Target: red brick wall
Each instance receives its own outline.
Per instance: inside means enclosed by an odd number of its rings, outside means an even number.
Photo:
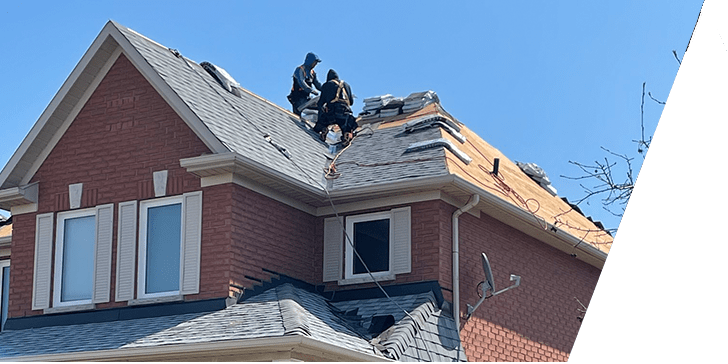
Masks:
[[[104,204],[153,198],[152,172],[160,170],[168,170],[167,195],[175,195],[200,189],[200,179],[179,167],[179,159],[211,152],[125,57],[121,55],[31,180],[39,182],[38,213],[68,211],[68,184],[83,183],[82,208]],[[229,200],[231,191],[216,187],[203,189],[203,225],[201,294],[187,299],[227,296],[227,282],[224,278],[225,266],[208,262],[218,260],[220,255],[226,255],[219,246],[229,244],[230,234],[219,233],[231,225],[219,213],[219,206]],[[12,245],[12,266],[9,316],[14,317],[37,314],[41,311],[31,311],[35,222],[36,213],[14,216],[14,233]],[[115,250],[112,265],[112,301],[114,296]],[[116,224],[115,220],[113,248],[116,247]],[[114,302],[96,307],[120,306]],[[114,217],[119,212],[114,205]]]
[[[474,305],[479,300],[476,289],[478,283],[484,279],[480,254],[485,251],[491,264],[497,291],[511,285],[509,274],[521,275],[522,279],[520,287],[486,300],[466,324],[463,320],[461,334],[468,359],[472,361],[563,361],[567,360],[580,326],[577,316],[581,307],[574,297],[588,306],[601,271],[598,269],[545,244],[484,214],[479,219],[465,213],[460,219],[460,306],[463,313],[467,312],[466,304]]]
[[[480,219],[465,212],[460,218],[460,306],[463,316],[467,311],[467,304],[474,305],[479,299],[476,288],[484,278],[480,254],[485,251],[491,262],[497,290],[510,286],[509,277],[511,273],[522,276],[521,286],[484,302],[468,322],[461,321],[461,336],[469,361],[566,361],[581,323],[576,318],[581,314],[576,310],[581,307],[574,298],[588,305],[601,270],[576,259],[482,213]],[[452,301],[452,215],[457,208],[440,200],[411,203],[412,231],[412,273],[397,276],[396,281],[382,281],[382,286],[439,279],[445,300]],[[339,286],[334,283],[327,283],[327,290],[344,290],[376,286],[372,284]],[[322,248],[317,244],[316,281],[321,282]],[[323,221],[317,220],[317,241],[322,242]],[[360,211],[348,215],[387,210],[396,206],[381,209]]]
[[[270,274],[261,269],[267,269],[312,283],[322,278],[316,274],[314,254],[316,247],[323,240],[316,240],[316,218],[313,216],[270,198],[237,185],[232,185],[232,269],[232,283],[250,288],[256,282],[244,277],[248,276],[265,281],[270,279]]]

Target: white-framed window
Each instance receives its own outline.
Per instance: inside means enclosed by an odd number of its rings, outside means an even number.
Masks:
[[[197,293],[199,292],[199,269],[201,234],[202,192],[198,191],[178,196],[167,197],[139,202],[139,244],[137,269],[137,299],[148,299]]]
[[[340,284],[351,284],[371,281],[372,277],[378,280],[394,280],[396,275],[411,272],[411,236],[410,207],[404,207],[378,212],[357,215],[347,216],[345,220],[345,234],[341,223],[336,217],[324,219],[324,258],[323,281],[336,281]],[[346,239],[347,235],[350,241]]]
[[[180,289],[181,263],[181,239],[183,230],[182,207],[183,201],[182,196],[172,197],[140,202],[139,256],[138,293],[138,298],[149,298],[174,295],[179,295]]]
[[[10,262],[9,260],[0,260],[0,332],[2,332],[8,317],[9,295]]]
[[[96,240],[96,208],[57,213],[56,232],[53,306],[58,307],[85,304],[91,304],[93,296],[93,286]]]
[[[374,277],[391,275],[391,265],[394,249],[389,245],[394,239],[394,231],[389,227],[393,225],[391,211],[387,211],[347,217],[346,222],[346,233],[351,241],[345,241],[345,279],[369,276],[369,271]]]

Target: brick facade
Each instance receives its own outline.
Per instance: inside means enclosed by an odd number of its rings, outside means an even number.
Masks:
[[[186,296],[187,300],[229,297],[235,286],[252,287],[257,281],[270,279],[269,269],[314,284],[322,284],[323,234],[323,217],[316,217],[240,186],[230,183],[202,188],[199,178],[180,167],[178,160],[211,152],[126,58],[121,55],[31,180],[39,182],[38,212],[14,216],[9,312],[10,318],[41,314],[31,309],[36,214],[69,210],[68,184],[83,183],[82,208],[114,203],[115,218],[119,202],[154,198],[152,172],[168,169],[167,196],[203,190],[202,241],[199,294]],[[470,361],[562,361],[567,359],[580,325],[575,297],[587,306],[601,271],[483,214],[480,219],[466,213],[460,217],[461,310],[478,301],[476,287],[483,278],[480,253],[486,252],[492,264],[497,290],[509,285],[509,273],[523,277],[521,287],[485,302],[468,322],[462,321],[462,339]],[[439,281],[446,300],[452,300],[451,264],[452,214],[457,208],[439,200],[410,203],[412,230],[412,273],[398,275],[395,281],[382,282],[382,286],[425,281]],[[103,308],[127,305],[113,302],[115,275],[117,226],[114,218],[111,302],[96,307]],[[339,287],[330,281],[326,286],[328,290],[373,287],[371,283]],[[389,206],[381,209],[358,211],[349,215],[386,210],[400,206]]]

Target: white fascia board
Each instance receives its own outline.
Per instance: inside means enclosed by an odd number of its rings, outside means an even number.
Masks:
[[[554,226],[541,219],[538,222],[535,217],[530,213],[510,203],[487,191],[458,176],[455,176],[454,185],[467,191],[477,194],[481,196],[481,203],[489,203],[502,211],[502,212],[512,216],[521,226],[514,226],[515,228],[549,245],[566,253],[575,249],[581,250],[584,254],[577,254],[577,259],[581,260],[602,270],[608,254],[574,236],[560,229],[555,232],[543,229],[542,224],[550,227]],[[481,209],[485,213],[491,215],[487,209]],[[530,233],[526,230],[536,231],[536,233]],[[530,229],[522,229],[527,226]]]
[[[393,361],[383,356],[362,353],[299,335],[277,337],[220,341],[183,344],[137,347],[83,352],[16,357],[1,361],[28,362],[65,361],[112,361],[135,360],[154,361],[166,359],[171,360],[175,359],[182,360],[186,357],[202,354],[216,355],[244,355],[248,352],[263,353],[267,352],[274,353],[280,351],[304,352],[314,350],[324,357],[330,357],[336,361],[375,361],[380,362]]]
[[[14,206],[38,203],[38,184],[33,182],[33,184],[0,190],[0,207],[6,210],[10,210]]]
[[[316,189],[293,178],[288,175],[252,160],[235,152],[229,152],[227,153],[213,154],[196,157],[180,159],[180,165],[189,172],[203,176],[209,172],[213,171],[212,174],[219,174],[216,170],[223,170],[227,173],[245,175],[252,173],[276,180],[289,185],[308,195],[318,197],[325,196],[323,190]]]

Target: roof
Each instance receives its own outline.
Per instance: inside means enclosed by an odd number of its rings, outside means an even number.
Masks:
[[[524,223],[534,225],[536,230],[556,229],[565,233],[553,239],[565,240],[562,249],[570,250],[585,241],[600,252],[596,259],[603,264],[612,240],[610,236],[559,198],[549,194],[518,169],[511,161],[442,109],[435,94],[429,104],[415,111],[386,118],[369,119],[350,146],[342,151],[330,152],[329,145],[320,141],[309,125],[290,112],[242,88],[233,93],[221,85],[203,67],[183,55],[111,20],[104,28],[0,174],[0,208],[27,203],[37,196],[37,186],[25,186],[75,116],[74,112],[93,89],[95,81],[121,52],[130,60],[208,147],[214,154],[182,160],[181,164],[201,177],[218,173],[237,173],[265,188],[287,198],[293,206],[309,212],[329,205],[328,197],[339,203],[358,201],[362,198],[390,197],[401,194],[440,188],[456,201],[466,201],[474,191],[506,205],[496,209],[482,202],[478,209],[501,216],[496,217],[522,230]],[[438,115],[450,120],[467,140],[462,142],[439,127],[421,129],[414,132],[404,132],[403,124],[425,115]],[[445,147],[406,152],[413,143],[435,140],[440,144],[450,143],[473,161],[469,164]],[[324,180],[324,171],[334,157],[338,178]],[[494,157],[501,160],[499,177],[490,173]],[[197,170],[192,160],[203,166]]]
[[[237,340],[283,337],[297,335],[351,351],[378,357],[383,361],[389,359],[408,361],[429,361],[428,349],[434,361],[449,361],[460,353],[462,359],[466,358],[455,333],[453,320],[436,307],[434,294],[430,293],[401,296],[391,298],[402,308],[408,310],[418,323],[404,317],[402,309],[385,298],[332,303],[320,295],[286,283],[221,310],[204,313],[191,313],[122,321],[100,322],[5,331],[0,334],[0,359],[19,359],[60,354],[90,352],[102,350],[117,350],[121,357],[125,349],[158,348],[163,346],[208,343]],[[379,345],[370,344],[371,337],[366,333],[372,316],[392,314],[397,320],[390,334],[379,341]],[[360,306],[359,314],[354,318],[346,316],[343,311]]]

